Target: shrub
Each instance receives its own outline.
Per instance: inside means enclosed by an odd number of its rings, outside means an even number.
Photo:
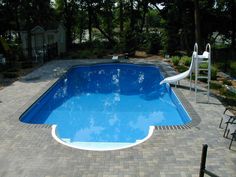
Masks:
[[[180,61],[180,57],[176,56],[173,56],[171,59],[172,63],[176,66],[178,65]]]
[[[236,98],[236,93],[230,91],[226,88],[221,88],[220,90],[220,94],[230,98]]]
[[[199,66],[199,68],[206,69],[208,68],[208,63],[201,63]]]
[[[21,65],[22,70],[23,69],[32,68],[33,67],[33,63],[29,61],[25,61],[27,62],[22,62]]]
[[[155,33],[151,35],[150,34],[149,43],[150,41],[149,48],[149,53],[154,54],[158,54],[158,50],[159,51],[161,47],[160,40],[161,42],[159,35]]]
[[[234,61],[232,62],[231,60],[230,67],[230,74],[234,77],[236,77],[236,62]]]
[[[19,76],[18,72],[7,71],[3,73],[3,76],[6,78],[15,78],[19,77]]]
[[[132,52],[136,50],[138,46],[138,38],[136,34],[136,32],[135,34],[132,30],[128,29],[125,34],[124,40],[125,46],[125,51],[128,52]]]
[[[179,65],[176,67],[179,73],[185,72],[187,69],[188,71],[188,67],[187,67],[183,65]]]
[[[223,82],[224,85],[232,86],[232,85],[231,81],[224,79]]]
[[[210,82],[210,88],[215,89],[221,89],[222,87],[223,86],[219,83],[214,82]]]
[[[191,63],[191,57],[186,56],[182,56],[184,57],[181,57],[181,61],[184,65],[189,67]]]
[[[211,69],[211,78],[212,80],[216,80],[217,76],[218,69],[214,66],[212,64]],[[203,63],[201,64],[200,64],[199,68],[206,69],[208,68],[208,64],[207,63]],[[202,73],[204,72],[203,70]]]
[[[82,50],[84,51],[80,51],[78,57],[78,58],[83,59],[87,59],[91,57],[92,51],[90,50]]]
[[[164,54],[168,53],[164,50],[159,50],[159,55],[164,56],[166,55]]]
[[[211,69],[211,78],[212,80],[216,80],[217,76],[218,69],[214,66],[212,66]]]
[[[236,61],[231,61],[230,66],[230,68],[236,70]]]

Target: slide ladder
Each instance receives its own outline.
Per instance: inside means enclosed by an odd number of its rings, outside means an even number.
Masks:
[[[210,89],[211,71],[211,47],[209,43],[206,46],[206,48],[202,55],[197,55],[196,59],[195,60],[195,100],[197,103],[197,93],[199,90],[197,86],[198,84],[199,79],[206,79],[207,81],[207,90],[206,88],[207,96],[207,100],[209,103]],[[198,47],[197,42],[194,47],[194,49],[198,54]],[[202,64],[207,65],[207,67],[201,67]]]
[[[190,92],[192,88],[192,74],[194,71],[195,75],[195,82],[194,86],[195,92],[195,101],[197,101],[197,93],[199,90],[197,86],[198,84],[199,79],[207,79],[207,89],[208,103],[209,101],[210,89],[211,71],[211,47],[209,43],[206,45],[206,49],[203,53],[202,55],[198,55],[198,46],[195,42],[194,49],[192,56],[192,60],[190,66],[188,70],[182,73],[172,76],[168,77],[164,79],[160,82],[160,85],[164,83],[177,83],[181,80],[189,76],[190,76]],[[201,64],[204,63],[207,65],[207,68],[203,68],[202,69]]]

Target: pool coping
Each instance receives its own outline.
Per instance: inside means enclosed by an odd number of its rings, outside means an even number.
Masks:
[[[21,116],[30,109],[33,104],[39,99],[62,77],[66,73],[64,73],[60,75],[55,77],[48,83],[35,95],[25,104],[19,109],[15,112],[13,116],[18,119],[18,123],[19,122],[21,127],[32,128],[45,128],[50,129],[54,125],[40,124],[36,124],[24,123],[20,121]],[[184,130],[189,129],[193,127],[196,127],[201,121],[201,119],[190,103],[181,92],[178,88],[170,86],[175,94],[176,94],[178,99],[180,100],[182,105],[189,115],[191,117],[192,121],[191,122],[184,125],[162,126],[154,126],[156,131],[157,130]],[[172,67],[166,63],[164,62],[159,61],[151,62],[135,62],[135,60],[124,60],[120,62],[106,62],[108,61],[103,62],[89,63],[75,64],[71,66],[63,68],[68,72],[71,68],[78,66],[84,66],[100,64],[115,64],[113,63],[122,64],[127,64],[148,65],[155,65],[155,66],[160,68],[160,71],[163,76],[166,77],[176,74],[176,73]],[[168,70],[164,67],[168,65]]]
[[[107,151],[120,150],[129,148],[140,144],[146,141],[153,135],[155,128],[155,126],[149,126],[149,128],[148,135],[144,138],[140,140],[136,140],[136,142],[132,143],[119,143],[117,144],[121,144],[124,146],[121,146],[117,147],[116,143],[110,142],[112,143],[107,143],[103,142],[102,144],[106,144],[105,148],[104,145],[103,146],[98,148],[97,145],[97,143],[99,144],[101,143],[98,142],[95,142],[97,147],[96,148],[92,146],[93,147],[86,145],[88,146],[78,146],[71,143],[68,143],[62,140],[58,137],[56,133],[56,129],[57,125],[52,125],[52,127],[51,134],[54,139],[59,143],[69,147],[82,150],[93,151]],[[88,143],[90,145],[94,143],[94,142],[90,142]],[[123,144],[127,144],[125,145]],[[108,145],[109,144],[111,145]]]

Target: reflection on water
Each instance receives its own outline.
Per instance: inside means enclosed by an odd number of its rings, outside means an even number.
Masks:
[[[164,119],[164,117],[163,112],[159,112],[161,111],[157,112],[152,112],[147,116],[149,117],[147,117],[143,115],[138,115],[140,116],[136,119],[138,120],[131,120],[129,123],[130,127],[134,128],[132,129],[137,129],[142,131],[146,133],[147,129],[150,125],[157,125],[161,123]]]
[[[36,123],[53,124],[57,124],[57,132],[61,139],[71,142],[135,142],[147,136],[149,130],[149,126],[154,125],[181,125],[186,123],[189,119],[183,119],[179,113],[179,108],[173,101],[173,94],[170,98],[170,91],[166,89],[165,85],[159,85],[161,78],[159,70],[154,67],[144,66],[140,67],[135,65],[104,65],[86,66],[74,68],[49,91],[36,105],[31,108],[30,112],[24,115],[21,120],[25,122]]]

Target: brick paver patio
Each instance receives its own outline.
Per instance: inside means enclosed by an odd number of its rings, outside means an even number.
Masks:
[[[144,177],[197,177],[199,172],[199,168],[202,144],[209,144],[208,152],[207,168],[222,177],[236,177],[236,142],[232,146],[232,150],[228,150],[229,140],[222,137],[224,131],[218,128],[220,116],[224,109],[221,103],[215,98],[211,97],[209,105],[203,101],[195,103],[194,96],[194,92],[190,92],[189,89],[177,88],[177,92],[181,93],[201,119],[201,122],[189,129],[181,130],[156,130],[150,139],[140,145],[130,148],[121,150],[102,152],[86,151],[70,148],[60,144],[51,137],[51,126],[26,124],[19,122],[19,115],[25,110],[69,67],[76,64],[81,64],[103,62],[108,62],[105,60],[62,60],[50,62],[0,91],[0,176],[5,177],[97,177],[102,176],[113,177],[117,176],[121,177],[125,176]],[[153,63],[160,64],[157,60],[144,60],[140,59],[132,61],[137,62]],[[167,64],[161,63],[164,69],[168,72],[173,72]],[[180,83],[187,86],[188,80],[185,80]],[[198,98],[202,99],[201,94]]]

